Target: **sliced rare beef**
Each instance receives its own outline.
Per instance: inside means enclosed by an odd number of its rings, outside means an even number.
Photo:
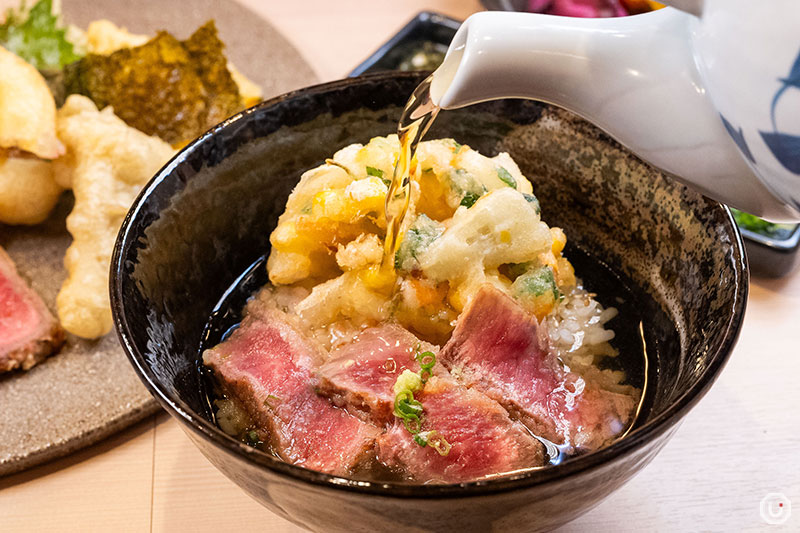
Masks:
[[[258,425],[264,438],[268,438],[273,450],[286,461],[311,469],[338,475],[346,475],[364,460],[380,432],[377,428],[360,420],[316,394],[317,380],[315,374],[323,356],[321,349],[295,327],[285,313],[281,311],[263,293],[247,305],[247,314],[238,329],[224,342],[204,353],[203,360],[212,370],[223,391],[238,402]]]
[[[610,392],[572,372],[567,371],[550,349],[544,329],[512,299],[491,285],[485,285],[460,315],[452,337],[440,353],[439,359],[461,383],[481,391],[502,404],[537,435],[558,444],[567,444],[582,452],[597,449],[614,439],[632,420],[638,397]]]
[[[429,379],[422,391],[414,396],[423,404],[422,431],[435,431],[450,444],[449,452],[443,456],[432,447],[419,445],[400,420],[396,420],[385,434],[378,439],[378,459],[391,468],[406,472],[416,481],[452,483],[476,480],[543,465],[546,458],[543,445],[529,434],[523,425],[510,419],[507,412],[500,404],[477,391],[458,385],[451,378],[435,376]]]
[[[10,371],[18,368],[27,370],[58,350],[65,341],[64,331],[41,299],[20,277],[10,257],[0,247],[0,373]]]
[[[320,393],[329,397],[336,405],[346,406],[364,414],[365,418],[382,425],[387,423],[393,419],[394,399],[393,386],[398,376],[406,369],[417,372],[421,369],[415,357],[419,351],[437,351],[437,347],[421,341],[411,333],[398,325],[388,324],[377,327],[369,328],[360,333],[350,342],[333,350],[327,362],[319,369],[320,383]],[[434,365],[434,373],[445,371],[440,365]]]

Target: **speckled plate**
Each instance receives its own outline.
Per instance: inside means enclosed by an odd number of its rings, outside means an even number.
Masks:
[[[8,474],[69,453],[99,440],[141,419],[157,409],[157,404],[136,377],[118,343],[114,332],[97,341],[89,342],[70,336],[64,349],[58,354],[26,373],[14,373],[0,377],[0,475]],[[247,75],[262,86],[266,98],[316,82],[316,76],[293,47],[267,22],[234,1],[208,0],[133,0],[126,2],[111,0],[63,0],[63,10],[67,21],[84,28],[92,20],[105,17],[135,32],[148,33],[164,28],[182,39],[210,18],[215,19],[223,41],[227,44],[228,57]],[[31,228],[10,227],[0,224],[0,243],[14,260],[21,274],[53,309],[56,295],[65,274],[62,264],[65,251],[71,240],[64,223],[72,202],[67,193],[47,223]],[[0,7],[18,3],[0,0]]]

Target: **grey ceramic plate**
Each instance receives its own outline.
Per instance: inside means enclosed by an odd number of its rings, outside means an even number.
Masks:
[[[141,419],[157,409],[157,405],[136,377],[113,332],[97,342],[89,342],[70,337],[62,352],[26,373],[14,373],[0,377],[0,475],[8,474],[66,454],[97,441]],[[150,34],[164,28],[182,39],[210,18],[215,19],[223,41],[227,44],[228,56],[244,73],[262,86],[266,98],[316,82],[316,77],[294,48],[270,25],[258,16],[231,0],[133,0],[126,2],[111,0],[64,0],[63,9],[66,21],[85,28],[92,19],[106,18],[133,31]],[[65,217],[69,212],[71,201],[68,193],[46,224],[31,228],[19,228],[0,225],[0,245],[8,251],[23,276],[53,309],[56,294],[65,275],[62,264],[70,238],[65,228]],[[17,2],[0,0],[1,7]]]

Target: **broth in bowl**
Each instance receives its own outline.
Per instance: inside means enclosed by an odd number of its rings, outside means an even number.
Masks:
[[[609,301],[627,308],[612,330],[610,323],[619,314],[616,307],[601,305],[592,280],[584,283],[564,252],[567,241],[564,231],[543,221],[535,188],[506,152],[490,158],[450,138],[421,142],[408,168],[414,179],[407,181],[408,216],[399,218],[397,246],[386,245],[393,233],[384,211],[392,173],[402,148],[396,135],[344,147],[320,166],[306,172],[292,192],[270,238],[271,248],[266,266],[269,282],[250,297],[254,287],[264,283],[262,260],[235,284],[216,308],[204,339],[202,361],[211,373],[211,409],[218,425],[227,433],[295,465],[343,477],[423,483],[456,483],[480,480],[555,465],[572,456],[598,450],[625,435],[634,426],[646,396],[648,359],[638,331],[642,318],[628,313],[628,291],[596,264],[586,265],[586,275],[595,275]]]
[[[266,265],[270,237],[301,175],[344,147],[394,131],[407,97],[425,76],[391,73],[340,81],[287,94],[237,116],[183,149],[142,192],[123,224],[112,263],[112,308],[122,344],[142,381],[214,466],[259,502],[286,519],[314,531],[393,530],[399,528],[444,531],[490,530],[517,531],[552,530],[592,508],[646,466],[676,431],[678,424],[718,377],[737,339],[747,296],[747,274],[742,245],[729,213],[719,204],[681,186],[642,162],[588,123],[562,110],[532,101],[499,101],[440,114],[427,136],[433,139],[455,139],[488,157],[507,152],[531,182],[547,225],[561,227],[569,238],[562,252],[597,301],[620,312],[603,326],[616,334],[610,343],[619,353],[600,364],[627,373],[624,384],[644,388],[643,350],[646,345],[649,364],[643,406],[630,433],[599,450],[567,457],[559,463],[465,483],[427,483],[377,479],[378,472],[357,472],[346,478],[300,467],[228,435],[214,422],[214,392],[204,372],[197,371],[203,352],[219,344],[227,330],[240,322],[249,297],[269,282]],[[432,370],[445,368],[439,356]]]

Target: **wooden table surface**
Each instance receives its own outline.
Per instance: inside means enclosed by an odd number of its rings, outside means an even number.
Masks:
[[[681,428],[651,465],[599,506],[566,527],[564,531],[704,530],[709,531],[753,530],[800,531],[800,305],[800,270],[782,280],[753,279],[743,330],[729,364],[711,391],[687,417]],[[296,532],[300,529],[258,505],[209,464],[168,415],[160,413],[105,441],[63,459],[0,480],[0,531],[255,531]],[[396,1],[316,0],[270,1],[242,0],[280,29],[325,81],[342,77],[423,8],[462,18],[481,8],[476,0]],[[760,517],[761,500],[779,492],[796,508],[793,516],[781,526],[769,525]]]

